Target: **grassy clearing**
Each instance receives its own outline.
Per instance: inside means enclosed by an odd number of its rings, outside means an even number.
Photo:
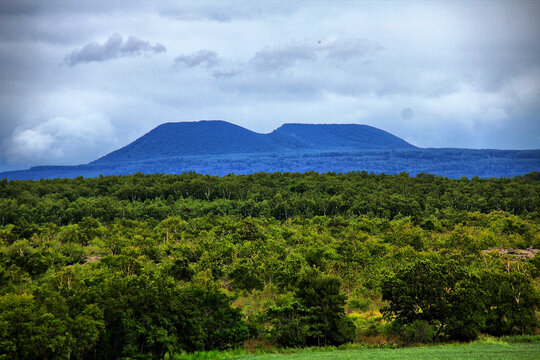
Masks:
[[[408,359],[437,360],[473,360],[485,360],[528,359],[535,360],[540,358],[540,344],[475,344],[471,345],[450,345],[392,349],[343,350],[327,352],[301,352],[294,354],[275,354],[237,357],[237,359],[254,360],[279,360],[283,359],[290,360],[297,359],[334,360],[361,360],[365,359],[374,360],[404,360]]]
[[[434,346],[423,346],[417,347],[376,349],[362,348],[343,349],[335,348],[316,348],[281,350],[287,353],[280,353],[253,355],[246,354],[245,350],[238,349],[225,352],[216,351],[177,355],[169,357],[170,360],[200,360],[227,359],[250,360],[306,360],[310,359],[323,360],[407,360],[500,360],[512,359],[529,360],[540,359],[540,340],[535,335],[529,338],[523,337],[516,339],[510,338],[504,339],[486,338],[470,344],[450,344]]]

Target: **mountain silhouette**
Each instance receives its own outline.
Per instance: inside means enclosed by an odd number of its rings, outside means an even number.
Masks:
[[[426,173],[454,178],[467,177],[510,177],[540,170],[540,150],[516,150],[440,149],[418,148],[387,132],[367,125],[343,124],[285,124],[268,134],[261,134],[224,121],[172,122],[160,125],[129,144],[87,164],[71,166],[38,166],[28,169],[0,173],[0,178],[15,180],[53,178],[96,177],[102,175],[123,175],[141,172],[148,174],[157,173],[176,174],[189,171],[212,175],[245,174],[260,172],[338,172],[361,171],[391,174],[405,172],[411,175]]]
[[[157,159],[188,155],[199,155],[222,154],[276,152],[287,150],[324,150],[348,148],[353,149],[387,149],[410,148],[414,147],[398,137],[379,129],[365,125],[341,124],[318,125],[310,124],[286,124],[269,134],[262,134],[254,132],[237,125],[224,121],[207,121],[168,123],[162,124],[123,148],[116,150],[91,163],[94,164],[114,163],[124,161],[138,161],[148,159]]]

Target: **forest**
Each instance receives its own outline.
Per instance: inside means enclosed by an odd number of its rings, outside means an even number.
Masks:
[[[422,173],[412,177],[405,173],[390,175],[363,172],[333,173],[258,173],[247,175],[210,176],[190,172],[177,175],[143,174],[66,179],[0,180],[0,359],[161,359],[167,354],[240,347],[273,347],[284,348],[337,345],[348,343],[387,344],[439,343],[472,340],[481,335],[501,336],[538,333],[540,294],[540,172],[509,178],[449,178]]]
[[[423,173],[458,179],[464,176],[471,178],[477,176],[481,178],[522,176],[540,168],[540,150],[508,150],[433,148],[391,149],[361,149],[338,147],[321,150],[286,150],[258,153],[240,153],[169,155],[158,155],[148,159],[145,154],[160,149],[158,145],[129,153],[129,158],[117,159],[106,156],[88,164],[65,166],[36,166],[26,170],[19,170],[0,173],[0,178],[5,177],[10,180],[37,180],[43,178],[56,178],[97,177],[101,175],[131,175],[141,172],[147,174],[176,174],[194,171],[200,174],[225,176],[231,173],[244,175],[262,172],[315,172],[324,173],[330,172],[345,173],[361,169],[371,173],[398,174],[405,171],[412,176]],[[237,141],[235,137],[230,142]]]

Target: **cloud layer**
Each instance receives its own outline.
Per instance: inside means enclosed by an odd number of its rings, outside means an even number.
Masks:
[[[42,164],[70,164],[90,161],[131,141],[163,122],[208,119],[224,119],[259,132],[269,132],[286,122],[325,123],[363,123],[382,128],[421,147],[519,148],[540,148],[540,41],[540,3],[527,1],[457,2],[444,0],[436,3],[400,1],[370,2],[333,1],[299,2],[266,1],[253,4],[242,1],[216,2],[132,1],[128,7],[124,1],[5,1],[0,4],[0,170]]]
[[[341,39],[335,40],[320,40],[310,43],[300,43],[292,44],[280,47],[262,49],[255,54],[251,60],[256,69],[263,71],[282,70],[293,66],[303,61],[326,60],[333,60],[341,63],[351,59],[358,60],[363,58],[368,55],[384,49],[381,45],[375,42],[364,39]]]

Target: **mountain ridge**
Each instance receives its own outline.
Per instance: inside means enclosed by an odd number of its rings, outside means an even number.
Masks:
[[[342,147],[352,147],[362,149],[387,149],[410,148],[415,148],[415,146],[398,137],[383,130],[368,125],[360,124],[314,124],[292,123],[285,123],[271,133],[280,134],[284,133],[303,140],[310,142],[310,144],[316,143],[320,146],[336,147],[336,143],[340,143]],[[320,137],[324,134],[324,138]]]
[[[175,156],[221,154],[274,152],[288,150],[323,150],[339,148],[364,149],[381,149],[414,148],[414,146],[387,132],[367,125],[347,124],[285,124],[270,133],[262,134],[222,120],[203,120],[194,122],[168,122],[158,126],[129,144],[102,157],[91,162],[90,164],[110,163],[111,162],[161,158]]]
[[[125,175],[140,172],[149,174],[156,173],[174,174],[192,171],[210,175],[245,174],[257,172],[339,172],[362,171],[391,174],[405,172],[412,175],[427,173],[454,178],[467,177],[512,177],[540,170],[540,150],[513,150],[433,148],[419,148],[392,134],[368,125],[350,124],[311,124],[287,123],[264,135],[222,120],[204,120],[195,122],[172,122],[161,124],[127,145],[86,164],[67,166],[36,166],[26,170],[17,170],[0,173],[0,179],[17,180],[51,178],[96,177],[102,175]]]

